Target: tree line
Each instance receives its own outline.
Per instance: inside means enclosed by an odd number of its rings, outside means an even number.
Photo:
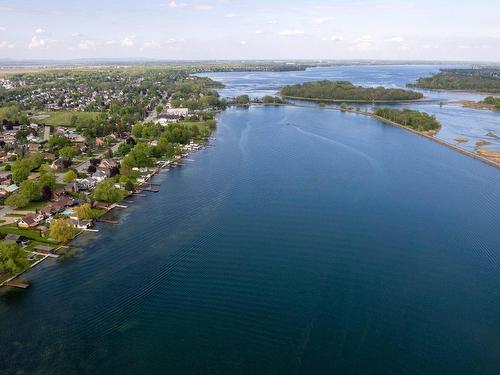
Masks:
[[[441,125],[435,117],[424,112],[406,109],[401,110],[386,108],[379,108],[374,111],[375,115],[420,132],[429,131],[434,131],[439,129]]]
[[[453,69],[451,70],[444,70],[430,77],[419,78],[415,83],[408,84],[409,87],[415,87],[424,89],[445,90],[458,90],[471,91],[490,92],[495,93],[500,92],[500,70],[488,69]]]
[[[356,86],[349,82],[345,81],[333,81],[323,80],[325,81],[308,82],[300,84],[285,86],[281,91],[282,97],[291,97],[326,100],[345,101],[358,101],[362,102],[379,101],[392,101],[415,100],[423,98],[423,94],[417,92],[401,89],[378,87],[377,88]]]

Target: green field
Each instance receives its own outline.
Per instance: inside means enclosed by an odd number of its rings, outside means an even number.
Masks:
[[[39,121],[48,125],[53,126],[71,126],[71,120],[74,115],[77,117],[77,124],[80,124],[84,126],[88,122],[95,119],[99,116],[100,112],[92,112],[70,111],[56,111],[52,112],[48,112],[40,113],[41,114],[49,115],[49,117]]]
[[[9,224],[7,225],[0,226],[0,233],[7,234],[14,234],[23,236],[29,239],[44,243],[56,245],[58,242],[54,240],[44,238],[40,236],[39,232],[27,229],[18,228],[16,224]]]
[[[14,210],[14,214],[16,210],[17,211],[23,211],[21,212],[28,211],[35,211],[44,207],[47,205],[47,202],[41,201],[43,202],[38,202],[32,201],[26,206],[25,207]]]

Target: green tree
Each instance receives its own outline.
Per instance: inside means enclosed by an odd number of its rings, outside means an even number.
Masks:
[[[69,160],[70,159],[72,159],[76,154],[76,152],[74,148],[70,146],[64,146],[59,152],[60,157],[62,157]]]
[[[75,208],[75,211],[79,219],[86,220],[93,219],[94,217],[92,209],[90,204],[89,203],[85,203],[80,205]]]
[[[27,196],[19,192],[11,195],[5,200],[5,204],[8,206],[16,209],[25,207],[29,204],[30,200]]]
[[[56,185],[56,179],[55,175],[50,167],[46,164],[45,164],[40,167],[39,172],[40,170],[40,176],[38,180],[38,183],[41,189],[45,187],[49,187],[50,189],[54,189]]]
[[[122,157],[126,155],[130,152],[132,146],[126,143],[121,143],[118,147],[117,151],[117,155],[122,156]]]
[[[235,103],[238,105],[248,105],[250,102],[250,97],[247,95],[240,95],[235,98]]]
[[[41,188],[37,182],[30,180],[26,180],[22,182],[20,186],[20,190],[19,194],[23,195],[30,201],[39,200],[40,198],[41,192]]]
[[[115,184],[114,179],[106,179],[98,184],[94,190],[93,194],[94,200],[102,201],[110,203],[114,203],[119,201],[122,197],[122,192],[114,186]]]
[[[77,233],[77,229],[71,219],[56,219],[51,222],[50,229],[50,237],[58,241],[65,243],[69,242]]]
[[[4,242],[0,242],[0,271],[10,276],[20,272],[27,268],[29,266],[29,262],[27,258],[27,253],[23,250],[16,244],[11,244]]]
[[[53,148],[57,147],[61,148],[66,146],[69,144],[69,140],[65,137],[61,135],[54,135],[49,139],[48,144],[50,148]]]
[[[30,174],[31,170],[29,166],[22,164],[16,164],[16,161],[12,166],[12,178],[14,182],[19,183],[27,179],[27,178]]]
[[[78,177],[75,171],[71,169],[65,173],[64,178],[63,177],[64,182],[68,183],[72,182]]]

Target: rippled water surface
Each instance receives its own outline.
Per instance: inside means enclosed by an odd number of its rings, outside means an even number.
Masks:
[[[498,170],[415,135],[362,116],[312,108],[276,107],[254,107],[247,109],[231,109],[221,114],[212,146],[193,155],[187,165],[157,176],[162,191],[139,198],[117,215],[121,225],[99,225],[100,233],[78,238],[75,245],[81,248],[78,257],[60,264],[47,262],[27,275],[32,285],[27,291],[2,291],[0,298],[0,373],[12,373],[178,374],[497,374],[500,367],[500,175]]]
[[[224,83],[226,87],[220,90],[221,97],[232,97],[243,94],[248,94],[252,97],[261,97],[265,95],[274,95],[285,85],[321,80],[347,80],[357,85],[370,86],[381,86],[393,88],[405,88],[408,83],[415,82],[418,78],[429,76],[444,68],[469,68],[469,66],[453,65],[446,66],[436,65],[358,65],[354,66],[344,66],[311,68],[304,71],[292,72],[234,72],[208,73],[203,75]],[[437,119],[441,122],[442,128],[437,137],[471,151],[476,150],[476,141],[486,141],[491,144],[483,148],[500,151],[500,114],[486,110],[477,110],[464,107],[456,102],[464,100],[480,101],[487,95],[472,93],[422,90],[427,100],[423,102],[403,106],[437,115]],[[467,137],[467,142],[459,143],[455,139]]]

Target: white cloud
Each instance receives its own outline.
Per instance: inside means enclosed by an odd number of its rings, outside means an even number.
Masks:
[[[225,14],[225,17],[228,18],[232,18],[236,17],[236,14],[232,13],[229,13]]]
[[[155,41],[147,41],[143,43],[143,48],[150,49],[156,49],[161,47],[161,44],[159,42]]]
[[[388,42],[398,43],[402,43],[406,41],[405,40],[402,36],[397,36],[387,39]]]
[[[378,48],[378,43],[374,40],[372,36],[368,35],[364,35],[354,40],[354,44],[349,48],[352,51],[359,51],[363,52],[377,50]]]
[[[45,32],[46,31],[42,28],[37,28],[35,31],[36,34],[41,34]]]
[[[358,44],[362,44],[365,43],[370,44],[374,42],[373,38],[369,35],[364,35],[359,38],[357,38],[354,42]]]
[[[177,3],[178,2],[174,1],[175,0],[171,1],[167,4],[163,6],[165,6],[171,8],[183,8],[187,6],[187,4],[185,3]]]
[[[258,35],[263,34],[263,31],[261,30],[256,30],[255,33],[256,34]]]
[[[248,43],[245,41],[240,41],[241,46],[242,45],[246,45]]]
[[[0,31],[6,31],[6,27],[0,27]]]
[[[47,48],[47,44],[45,40],[41,38],[37,35],[34,35],[31,40],[28,46],[29,50],[30,49]]]
[[[7,41],[0,41],[0,49],[11,49],[15,48],[15,44],[13,43],[11,43]]]
[[[121,46],[126,47],[133,47],[135,43],[134,42],[133,37],[124,37],[120,42]]]
[[[86,50],[95,49],[96,47],[96,43],[90,40],[83,40],[79,42],[78,48],[82,50]]]
[[[332,35],[331,37],[326,40],[337,42],[341,42],[345,40],[344,39],[342,36],[336,35]]]
[[[306,33],[302,30],[296,29],[292,29],[288,30],[283,30],[278,33],[278,35],[283,36],[301,36],[305,34]]]
[[[76,38],[82,37],[85,36],[81,33],[73,33],[72,32],[71,37]]]
[[[335,17],[316,17],[311,20],[315,23],[320,24],[321,24],[333,22],[335,21]]]
[[[202,4],[195,6],[195,9],[200,10],[210,10],[214,8],[212,5]]]

